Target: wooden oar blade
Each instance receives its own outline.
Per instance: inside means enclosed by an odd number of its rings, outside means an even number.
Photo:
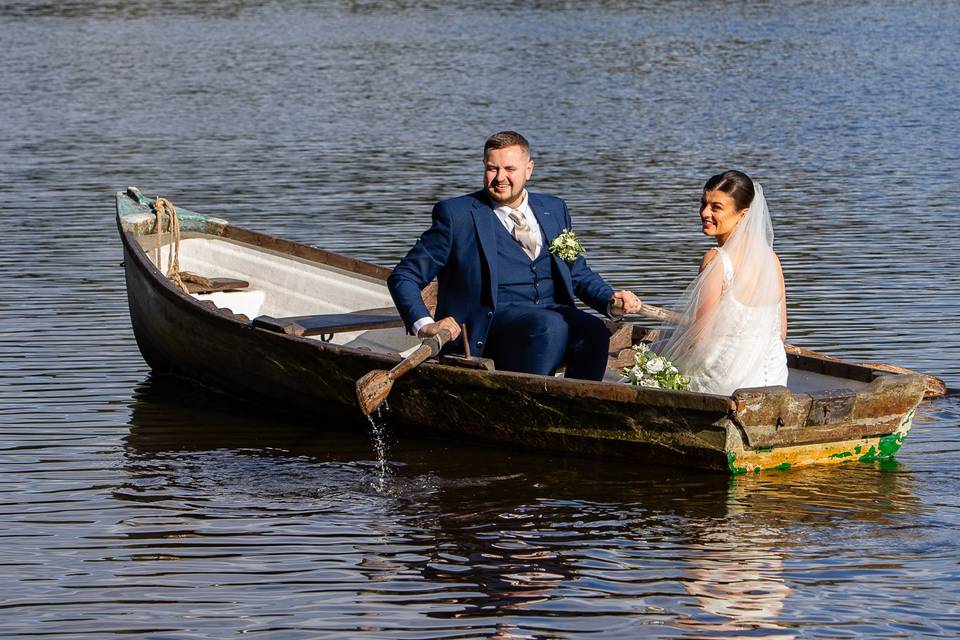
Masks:
[[[389,394],[394,381],[398,379],[428,359],[438,355],[443,345],[450,340],[450,334],[444,329],[435,336],[423,340],[420,347],[404,359],[390,371],[376,370],[370,372],[358,380],[356,384],[356,389],[359,405],[364,414],[368,416],[380,406]]]
[[[372,370],[357,381],[356,386],[357,397],[361,411],[368,416],[378,409],[386,399],[390,392],[394,381],[387,370]]]

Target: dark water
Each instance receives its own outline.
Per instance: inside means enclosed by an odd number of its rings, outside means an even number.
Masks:
[[[787,279],[792,342],[846,357],[893,362],[935,373],[960,387],[960,262],[955,228],[960,208],[960,6],[953,2],[616,2],[300,2],[99,1],[0,3],[0,218],[4,239],[0,275],[0,636],[6,637],[294,638],[815,637],[948,637],[960,634],[960,473],[960,406],[956,397],[925,403],[898,461],[736,478],[389,435],[385,474],[365,424],[328,424],[320,406],[314,420],[284,421],[188,386],[150,378],[129,328],[111,193],[132,184],[190,208],[247,226],[390,265],[425,226],[432,201],[477,187],[481,141],[492,131],[514,127],[532,138],[537,164],[533,187],[566,197],[593,265],[611,281],[661,305],[682,289],[707,245],[696,227],[698,189],[707,176],[731,166],[745,169],[765,184]]]

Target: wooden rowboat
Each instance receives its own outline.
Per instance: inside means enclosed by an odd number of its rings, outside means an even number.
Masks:
[[[229,225],[226,221],[178,209],[179,232],[166,219],[158,225],[152,201],[132,188],[116,194],[117,222],[122,240],[127,291],[133,329],[143,357],[155,372],[195,380],[230,394],[310,416],[320,424],[332,418],[360,420],[354,382],[372,369],[389,369],[420,342],[406,334],[385,285],[390,270],[355,259]],[[788,354],[790,386],[740,390],[729,396],[638,388],[616,382],[620,373],[613,367],[606,381],[592,382],[497,371],[487,359],[444,356],[420,366],[395,384],[387,411],[395,428],[411,428],[582,454],[625,457],[639,462],[704,468],[738,473],[853,460],[868,461],[890,457],[901,447],[924,391],[924,379],[916,373],[894,373],[805,352]],[[610,341],[613,353],[650,335],[648,329],[630,324],[618,327]],[[183,271],[201,275],[180,287],[165,275],[174,257]]]

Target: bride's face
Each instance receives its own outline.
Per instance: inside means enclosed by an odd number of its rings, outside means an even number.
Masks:
[[[747,209],[737,210],[734,200],[729,194],[718,190],[704,191],[701,199],[700,214],[702,230],[705,235],[717,238],[718,242],[723,243],[741,220]]]

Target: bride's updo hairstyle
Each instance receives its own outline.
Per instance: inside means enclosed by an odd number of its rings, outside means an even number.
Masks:
[[[723,173],[715,175],[708,179],[704,186],[703,191],[719,190],[731,196],[738,211],[749,208],[755,196],[755,191],[752,179],[744,173],[736,170],[729,170]]]

